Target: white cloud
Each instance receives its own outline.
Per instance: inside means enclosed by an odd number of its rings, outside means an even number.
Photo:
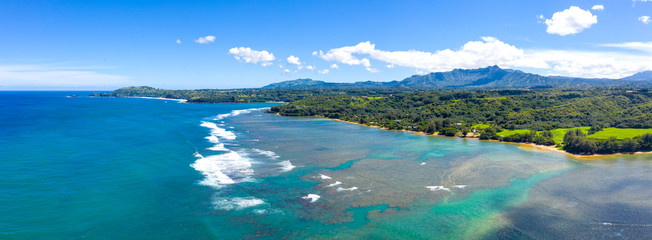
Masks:
[[[606,44],[601,44],[600,46],[610,47],[621,48],[636,50],[647,53],[652,54],[652,42],[624,42],[626,43]]]
[[[373,59],[385,62],[391,65],[421,69],[431,71],[448,71],[457,68],[476,68],[497,65],[504,67],[521,67],[544,68],[549,67],[546,63],[539,60],[526,58],[523,51],[511,45],[502,42],[492,37],[482,37],[483,41],[471,41],[467,43],[458,50],[445,49],[433,53],[413,50],[403,51],[385,51],[376,49],[374,44],[367,42],[362,42],[354,46],[349,46],[332,49],[325,53],[321,50],[319,55],[322,59],[330,61],[336,61],[344,64],[364,66],[369,72],[377,72],[377,69],[372,69],[368,58],[359,58],[354,55],[363,55]]]
[[[572,6],[565,10],[558,12],[554,13],[551,19],[546,19],[545,23],[547,26],[547,33],[551,34],[555,34],[559,35],[564,36],[571,34],[575,34],[580,32],[584,30],[597,23],[597,16],[593,15],[590,11],[581,9],[580,7]]]
[[[265,67],[269,66],[273,64],[272,62],[263,62],[262,64],[261,62],[261,66]]]
[[[480,68],[495,65],[505,68],[533,68],[545,75],[559,75],[579,77],[619,78],[633,74],[641,71],[652,70],[652,58],[649,57],[652,52],[652,42],[635,42],[615,44],[606,44],[598,46],[611,48],[611,51],[578,51],[535,49],[520,49],[492,37],[483,37],[481,41],[470,41],[457,50],[446,49],[433,52],[425,52],[413,50],[403,51],[387,51],[376,49],[375,45],[368,42],[363,42],[356,45],[332,49],[326,52],[320,51],[319,56],[323,59],[351,65],[359,65],[371,72],[379,72],[371,66],[369,59],[385,62],[389,66],[414,68],[418,71],[431,72],[449,71],[458,68],[467,69]],[[633,54],[631,50],[639,50]]]
[[[600,11],[604,10],[604,5],[594,5],[591,9],[593,10]]]
[[[285,73],[289,73],[292,72],[288,69],[283,69],[283,72]]]
[[[256,64],[261,61],[263,66],[269,66],[270,62],[276,59],[273,54],[266,51],[265,50],[261,51],[254,50],[248,47],[239,47],[235,48],[231,48],[228,53],[231,54],[238,60],[245,61],[243,62]]]
[[[313,71],[315,70],[315,67],[310,65],[309,65],[305,67],[307,68],[306,69]]]
[[[0,89],[108,89],[130,85],[134,84],[128,77],[96,72],[92,68],[84,67],[66,67],[47,65],[5,65],[0,67]]]
[[[388,64],[387,66],[386,64],[386,68],[395,68],[396,66],[392,64]]]
[[[651,23],[650,22],[650,16],[642,16],[637,19],[645,24]]]
[[[317,73],[321,74],[325,74],[329,73],[330,70],[328,69],[324,69],[322,70],[318,70]]]
[[[302,64],[299,59],[299,58],[292,55],[291,56],[287,58],[287,63],[296,65],[300,65]]]
[[[181,44],[181,40],[179,39],[177,39],[176,42],[177,44]]]
[[[339,66],[337,64],[333,64],[329,66],[331,67],[329,68],[334,69],[339,69]]]
[[[533,50],[526,53],[530,57],[542,59],[550,64],[551,68],[547,72],[548,75],[558,75],[578,77],[605,78],[621,78],[641,71],[652,70],[652,59],[647,55],[634,54],[621,52],[601,52],[579,51],[557,50]]]
[[[195,40],[195,42],[202,44],[207,44],[215,41],[216,37],[211,35],[207,35],[209,36],[201,37]]]

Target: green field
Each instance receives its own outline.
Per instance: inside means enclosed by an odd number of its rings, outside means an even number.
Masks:
[[[556,143],[561,143],[567,131],[574,129],[580,129],[586,134],[588,134],[588,129],[589,131],[590,127],[578,127],[576,128],[562,128],[551,130],[552,136],[553,134],[553,139],[555,142]]]
[[[486,123],[482,123],[480,124],[476,124],[471,127],[473,129],[477,129],[482,130],[490,127],[491,125]]]
[[[387,97],[367,97],[368,100],[376,100],[385,98]]]
[[[514,130],[504,130],[500,132],[497,133],[497,135],[502,137],[509,136],[516,134],[526,134],[530,132],[532,130],[526,129],[518,129]]]
[[[631,138],[643,135],[647,133],[652,134],[652,129],[645,129],[625,128],[605,128],[600,131],[588,136],[588,138],[603,139],[607,139],[611,137],[615,137],[619,139]]]

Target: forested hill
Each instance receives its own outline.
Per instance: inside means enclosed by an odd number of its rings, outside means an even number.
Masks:
[[[496,65],[490,67],[475,69],[457,69],[446,72],[436,72],[424,75],[414,75],[400,81],[384,82],[375,82],[371,81],[350,83],[333,83],[308,79],[302,79],[292,80],[271,84],[263,87],[262,89],[313,89],[344,88],[399,88],[422,89],[488,89],[511,88],[526,89],[549,88],[573,88],[596,87],[652,87],[652,74],[645,72],[621,79],[594,79],[563,77],[554,77],[537,75],[516,70],[502,69]]]
[[[269,111],[285,116],[319,116],[392,129],[408,130],[452,136],[459,135],[465,136],[471,132],[479,132],[480,139],[493,139],[512,142],[525,142],[546,145],[556,145],[571,153],[584,154],[647,151],[652,151],[652,92],[647,89],[540,89],[536,90],[486,90],[464,91],[411,91],[395,94],[359,96],[321,96],[307,98],[284,105],[275,106]],[[567,131],[572,131],[571,135],[566,135]]]

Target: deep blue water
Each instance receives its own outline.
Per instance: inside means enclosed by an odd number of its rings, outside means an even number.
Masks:
[[[287,118],[264,113],[264,109],[275,104],[190,104],[169,100],[126,98],[87,98],[88,92],[0,92],[0,239],[140,239],[345,238],[383,239],[500,238],[645,238],[650,236],[652,201],[652,173],[649,155],[606,157],[602,160],[582,161],[557,153],[527,150],[515,145],[466,139],[430,137],[404,132],[389,131],[315,118]],[[83,97],[68,98],[73,93]]]

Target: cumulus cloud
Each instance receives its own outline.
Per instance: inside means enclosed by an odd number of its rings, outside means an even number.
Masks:
[[[283,69],[283,72],[285,73],[289,73],[292,72],[288,69]]]
[[[581,9],[580,7],[572,6],[565,10],[558,12],[554,13],[551,19],[546,19],[545,23],[547,26],[547,33],[551,34],[555,34],[559,35],[564,36],[572,34],[576,34],[584,30],[597,23],[597,16],[593,15],[590,11]]]
[[[369,59],[383,62],[388,66],[413,68],[422,72],[432,72],[449,71],[457,68],[470,69],[497,65],[503,68],[533,68],[547,75],[562,75],[580,77],[595,77],[618,78],[633,74],[641,71],[652,70],[652,60],[649,56],[652,51],[652,42],[636,42],[599,45],[603,47],[615,48],[619,51],[603,51],[599,52],[537,49],[521,49],[492,37],[483,37],[481,41],[472,41],[468,42],[458,49],[446,49],[433,52],[425,52],[413,50],[403,51],[386,51],[377,49],[375,45],[369,42],[362,42],[357,45],[331,49],[326,52],[318,51],[319,58],[329,61],[335,61],[345,64],[363,67],[371,72],[379,72],[371,66]],[[632,53],[631,50],[638,50],[639,53]]]
[[[650,22],[650,16],[642,16],[637,19],[645,24],[651,23]]]
[[[177,44],[181,44],[181,40],[179,39],[177,39],[176,42]]]
[[[300,65],[302,64],[299,59],[299,58],[292,55],[291,56],[287,58],[287,63],[296,65]]]
[[[265,50],[261,51],[254,50],[248,47],[238,47],[229,49],[229,54],[234,55],[234,58],[238,60],[243,61],[247,63],[258,64],[256,63],[261,62],[263,66],[268,66],[272,64],[270,62],[276,59],[273,54]]]
[[[333,64],[329,66],[331,67],[329,68],[334,69],[339,69],[339,66],[337,64]]]
[[[317,73],[321,74],[325,74],[329,73],[330,70],[328,69],[324,69],[322,70],[318,70]]]
[[[5,65],[0,67],[0,89],[96,89],[109,89],[134,84],[128,77],[97,72],[97,69],[85,67],[67,67],[47,65]]]
[[[374,44],[368,42],[362,42],[354,46],[348,46],[332,49],[326,52],[320,51],[318,55],[321,58],[328,61],[335,61],[349,65],[360,65],[365,67],[369,72],[378,72],[378,70],[371,67],[370,61],[367,57],[376,60],[382,61],[394,66],[410,67],[430,71],[448,71],[457,68],[474,68],[485,67],[491,65],[498,65],[504,67],[521,67],[544,68],[548,67],[545,62],[534,59],[530,59],[526,58],[522,50],[491,37],[483,37],[481,41],[471,41],[465,44],[458,50],[445,49],[433,53],[413,50],[403,51],[385,51],[376,49]],[[358,57],[355,55],[361,55],[365,57]]]
[[[215,41],[216,37],[211,35],[210,35],[203,37],[199,37],[199,38],[194,41],[201,44],[207,44]]]
[[[604,6],[602,5],[595,5],[590,9],[598,11],[604,10]]]
[[[314,71],[315,69],[315,67],[310,65],[306,66],[305,67],[305,68],[311,71]]]

